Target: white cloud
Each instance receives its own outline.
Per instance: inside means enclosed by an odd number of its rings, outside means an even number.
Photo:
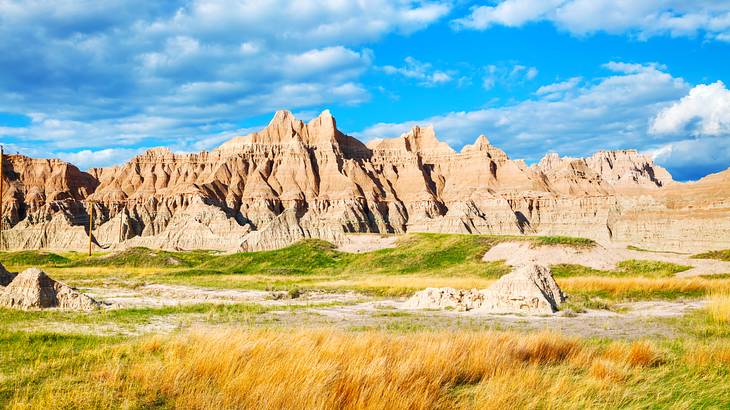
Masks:
[[[655,134],[671,134],[688,133],[694,135],[708,135],[712,136],[725,135],[730,135],[730,92],[721,81],[710,84],[703,84],[695,86],[685,97],[659,112],[652,122],[650,131]]]
[[[562,82],[554,83],[539,87],[535,94],[540,95],[553,95],[562,93],[567,91],[574,90],[578,84],[582,81],[582,77],[574,77]]]
[[[549,149],[565,155],[578,156],[588,155],[599,149],[621,149],[632,148],[657,153],[660,148],[672,146],[673,154],[657,155],[657,160],[671,170],[678,179],[692,179],[730,166],[729,143],[716,137],[692,140],[682,135],[660,135],[649,132],[650,122],[657,114],[687,94],[691,87],[685,80],[673,76],[656,64],[645,65],[614,63],[604,65],[612,74],[592,80],[576,78],[542,87],[536,93],[536,98],[505,106],[458,112],[451,112],[433,117],[399,123],[378,123],[356,134],[365,140],[397,136],[418,124],[434,126],[440,138],[457,148],[472,142],[479,134],[486,133],[494,144],[504,149],[511,157],[537,161]],[[694,155],[681,156],[693,147],[702,147]]]
[[[481,6],[473,8],[470,15],[464,18],[454,20],[454,24],[458,27],[465,28],[482,30],[488,28],[493,25],[503,25],[511,27],[519,27],[526,23],[540,18],[552,9],[563,2],[560,0],[527,0],[511,1],[507,0],[500,3],[495,6]]]
[[[511,63],[509,64],[499,63],[501,64],[490,64],[484,68],[484,75],[482,78],[482,87],[486,90],[490,90],[499,84],[510,86],[517,84],[521,84],[536,78],[539,72],[536,67],[529,67],[524,65]]]
[[[437,85],[444,84],[452,81],[454,72],[449,73],[445,71],[433,69],[432,64],[423,62],[409,56],[404,59],[404,65],[400,67],[396,67],[391,65],[387,65],[379,68],[385,73],[389,75],[400,75],[407,78],[418,80],[419,84],[423,86],[430,87]]]
[[[103,2],[8,0],[0,3],[0,112],[38,113],[24,130],[12,130],[13,137],[27,148],[31,144],[48,153],[82,149],[97,152],[112,145],[124,149],[134,146],[169,145],[186,136],[206,137],[237,129],[234,123],[279,109],[307,110],[326,104],[356,105],[368,100],[370,94],[361,81],[362,74],[372,66],[372,51],[362,46],[391,33],[408,34],[432,24],[450,11],[450,2],[413,0],[327,1],[180,0],[167,2],[135,0],[111,0]],[[431,83],[449,82],[448,73],[431,73]]]
[[[80,169],[85,170],[90,168],[106,166],[112,164],[123,163],[144,151],[141,149],[120,149],[110,148],[95,151],[89,150],[83,150],[76,152],[61,152],[54,154],[59,158],[76,166]]]
[[[688,180],[697,180],[708,173],[723,170],[730,166],[730,135],[722,137],[691,139],[686,139],[670,143],[648,151],[656,162],[670,166],[675,177]]]
[[[472,8],[469,15],[452,21],[453,26],[458,29],[484,30],[496,25],[512,27],[519,27],[532,22],[548,21],[560,28],[576,35],[585,35],[601,31],[614,34],[629,33],[643,39],[656,35],[685,36],[694,36],[701,32],[710,40],[728,41],[730,37],[730,5],[727,1],[719,0],[694,1],[676,0],[503,0],[492,6],[477,6]]]

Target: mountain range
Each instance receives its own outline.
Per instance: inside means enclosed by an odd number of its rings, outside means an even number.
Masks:
[[[673,180],[671,174],[635,150],[600,151],[587,158],[568,158],[552,153],[530,167],[522,160],[513,160],[482,135],[458,152],[437,139],[433,128],[415,127],[399,137],[375,140],[366,144],[339,131],[329,110],[305,124],[287,111],[278,111],[266,128],[248,135],[236,137],[209,152],[178,154],[164,148],[152,149],[119,166],[82,170],[58,159],[37,159],[19,155],[5,156],[3,163],[3,223],[2,246],[6,249],[83,249],[87,246],[89,214],[94,211],[93,245],[101,249],[140,246],[174,249],[216,249],[232,251],[249,251],[279,248],[304,238],[319,238],[339,244],[347,242],[349,233],[399,234],[409,232],[437,232],[512,235],[558,235],[587,237],[609,245],[646,247],[659,250],[690,251],[730,248],[730,169],[687,184]]]

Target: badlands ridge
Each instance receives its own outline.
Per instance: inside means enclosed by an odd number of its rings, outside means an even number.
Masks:
[[[303,238],[319,238],[343,245],[348,239],[347,233],[378,233],[435,232],[514,235],[561,235],[587,237],[612,246],[632,245],[660,250],[693,251],[730,248],[730,169],[691,183],[676,183],[667,171],[635,151],[601,151],[588,158],[563,158],[551,153],[533,166],[512,159],[482,136],[458,152],[438,140],[432,128],[416,127],[401,137],[374,141],[366,145],[340,132],[328,110],[308,123],[297,120],[287,111],[279,111],[264,130],[230,140],[211,152],[178,155],[164,148],[152,149],[119,166],[81,171],[73,165],[54,159],[36,159],[18,155],[6,156],[3,164],[4,178],[2,247],[6,249],[84,249],[87,245],[89,207],[94,206],[94,246],[107,249],[131,246],[183,249],[258,250],[280,248]]]

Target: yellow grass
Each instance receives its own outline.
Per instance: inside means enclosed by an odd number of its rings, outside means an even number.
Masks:
[[[730,325],[730,292],[725,291],[711,295],[707,309],[708,309],[710,318],[716,323]]]
[[[450,408],[458,409],[619,407],[643,402],[641,389],[649,389],[648,383],[660,390],[665,388],[660,378],[666,353],[648,342],[615,342],[602,346],[552,333],[530,334],[483,332],[446,332],[399,335],[375,332],[359,333],[331,330],[199,331],[171,337],[155,337],[125,344],[89,355],[66,378],[50,379],[18,391],[11,402],[10,408],[87,408],[110,407],[143,408],[156,406],[192,409],[417,409]],[[711,356],[706,352],[704,357],[693,357],[690,362],[697,364]],[[647,372],[656,368],[660,375],[650,380]],[[39,364],[50,367],[41,371],[50,371],[55,363]]]
[[[560,278],[556,280],[563,290],[567,292],[605,292],[615,295],[634,293],[694,293],[700,294],[704,293],[730,290],[730,280],[726,279],[682,278],[653,278],[631,277],[622,278],[610,277],[587,276],[583,277]]]

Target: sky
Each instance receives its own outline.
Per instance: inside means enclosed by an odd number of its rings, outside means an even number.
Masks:
[[[70,1],[0,0],[0,141],[7,151],[38,157],[59,157],[84,169],[121,163],[151,147],[166,146],[179,153],[210,150],[230,138],[263,128],[277,110],[288,109],[305,121],[330,108],[341,130],[364,141],[398,136],[414,125],[434,125],[438,137],[457,150],[483,134],[512,158],[535,162],[550,151],[565,156],[587,156],[600,149],[638,149],[665,167],[679,180],[694,180],[730,166],[730,0],[505,0],[501,1],[329,0],[209,0],[151,2],[147,0]]]

